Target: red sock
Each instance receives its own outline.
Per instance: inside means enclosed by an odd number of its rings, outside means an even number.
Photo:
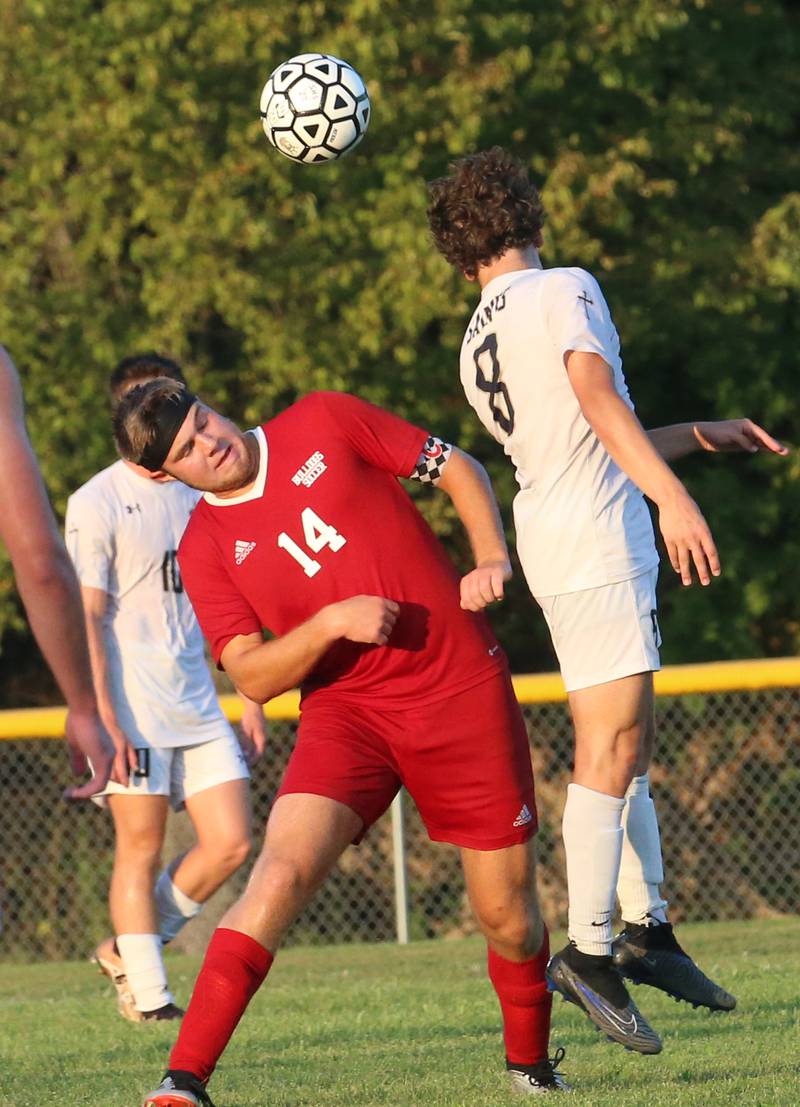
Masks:
[[[212,937],[175,1045],[170,1056],[169,1069],[190,1072],[204,1082],[209,1078],[249,1002],[265,978],[273,961],[273,955],[247,934],[219,927]]]
[[[545,982],[545,970],[549,957],[549,936],[545,928],[542,946],[534,959],[520,963],[508,961],[489,948],[488,953],[489,976],[497,994],[501,1007],[506,1057],[511,1064],[533,1065],[547,1057],[548,1051],[552,997]]]

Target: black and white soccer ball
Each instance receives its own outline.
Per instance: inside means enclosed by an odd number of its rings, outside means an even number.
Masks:
[[[329,54],[306,53],[294,57],[278,66],[271,74],[261,93],[260,110],[263,128],[270,142],[285,156],[296,162],[317,163],[336,159],[352,150],[363,138],[369,123],[371,107],[365,84],[354,68],[346,62]]]

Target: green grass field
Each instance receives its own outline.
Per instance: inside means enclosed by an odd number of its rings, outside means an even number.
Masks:
[[[404,948],[382,945],[287,950],[279,957],[267,984],[257,996],[215,1074],[211,1089],[218,1107],[337,1107],[502,1105],[519,1102],[505,1087],[496,1001],[485,976],[483,943],[472,939],[454,942],[420,943]],[[567,1048],[563,1069],[575,1087],[570,1107],[795,1107],[800,1101],[800,921],[769,921],[682,926],[680,936],[701,964],[739,997],[739,1008],[731,1015],[709,1015],[648,990],[635,989],[637,1001],[664,1038],[665,1050],[659,1057],[639,1057],[600,1039],[577,1010],[557,1000],[554,1010],[553,1043]],[[174,1025],[130,1025],[117,1017],[110,989],[88,964],[3,965],[0,971],[0,1102],[1,1106],[138,1107],[141,1095],[158,1083],[175,1031]],[[169,959],[171,980],[179,1001],[187,1000],[198,961],[178,956]]]

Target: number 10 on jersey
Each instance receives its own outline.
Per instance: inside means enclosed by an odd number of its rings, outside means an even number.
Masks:
[[[312,509],[307,507],[300,513],[305,543],[313,553],[318,553],[327,546],[335,553],[346,544],[346,539],[331,525],[323,521]],[[303,569],[307,577],[313,577],[322,567],[321,563],[314,559],[291,538],[286,532],[282,531],[278,537],[278,546],[287,552]]]

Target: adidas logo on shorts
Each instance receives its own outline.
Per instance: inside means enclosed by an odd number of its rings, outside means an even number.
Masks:
[[[523,805],[522,809],[514,821],[513,826],[518,828],[526,825],[532,821],[533,817],[527,805]]]

